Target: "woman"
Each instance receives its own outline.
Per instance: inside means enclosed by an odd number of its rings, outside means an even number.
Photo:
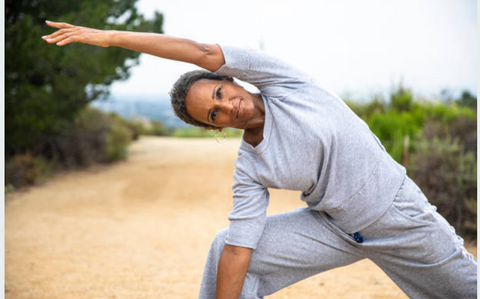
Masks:
[[[235,166],[233,190],[233,207],[229,217],[231,222],[229,228],[217,234],[208,256],[199,298],[260,298],[307,277],[366,258],[372,259],[410,298],[476,298],[476,261],[464,248],[463,241],[429,203],[415,183],[406,176],[405,168],[394,161],[365,123],[359,118],[336,96],[323,88],[311,77],[284,63],[261,52],[225,46],[202,44],[189,40],[157,34],[98,30],[47,21],[48,25],[61,30],[42,38],[61,47],[74,41],[100,46],[116,46],[169,59],[191,63],[208,70],[187,73],[178,80],[171,92],[172,104],[177,115],[189,124],[219,130],[228,127],[243,129],[244,133]],[[301,191],[301,198],[309,207],[287,213],[265,217],[269,198],[268,187]],[[231,79],[236,78],[253,84],[260,90],[260,94],[249,93]]]

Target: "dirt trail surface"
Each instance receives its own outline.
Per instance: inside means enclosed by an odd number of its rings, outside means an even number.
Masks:
[[[218,230],[228,226],[227,216],[231,206],[231,188],[234,163],[240,140],[233,140],[219,146],[214,140],[157,138],[145,138],[131,145],[128,160],[111,166],[95,167],[85,171],[64,173],[56,176],[39,186],[7,195],[5,211],[5,295],[7,299],[104,298],[196,298],[209,245]],[[376,265],[366,260],[318,275],[289,287],[267,298],[407,298]],[[272,190],[269,214],[287,211],[302,206],[298,193]],[[470,252],[476,252],[476,248],[470,248]]]

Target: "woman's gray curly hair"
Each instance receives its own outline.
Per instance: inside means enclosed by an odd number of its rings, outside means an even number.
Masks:
[[[186,108],[185,99],[189,90],[194,83],[200,80],[205,79],[213,80],[226,81],[227,77],[219,75],[209,71],[199,70],[195,70],[186,73],[181,76],[176,82],[173,86],[170,92],[171,102],[175,115],[177,116],[186,123],[199,127],[209,127],[211,126],[198,121],[189,115]]]

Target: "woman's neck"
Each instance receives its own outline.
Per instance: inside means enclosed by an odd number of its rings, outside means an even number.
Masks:
[[[254,100],[255,110],[256,112],[245,128],[244,137],[244,141],[255,147],[263,140],[263,132],[265,121],[265,105],[262,98],[260,94],[251,94]]]
[[[260,128],[263,132],[263,128],[265,120],[265,105],[262,98],[260,94],[256,94],[250,93],[253,99],[254,109],[254,113],[252,117],[249,121],[244,129],[245,129],[245,131],[254,129],[258,129]]]

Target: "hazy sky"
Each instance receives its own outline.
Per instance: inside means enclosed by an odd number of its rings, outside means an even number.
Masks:
[[[185,1],[177,0],[166,1],[150,0],[139,0],[138,9],[147,17],[152,17],[155,10],[164,13],[164,30],[166,34],[193,39],[200,42],[226,44],[252,48],[262,48],[267,52],[293,64],[318,78],[327,87],[339,95],[349,94],[354,98],[367,97],[375,92],[385,92],[401,80],[418,94],[428,95],[437,94],[445,87],[455,91],[466,89],[477,94],[477,5],[475,0],[344,0],[314,1],[310,0],[280,1],[245,0],[241,1],[189,0]],[[131,78],[127,81],[115,83],[112,89],[112,94],[166,94],[180,74],[197,67],[182,63],[169,61],[147,55],[141,55],[141,64],[133,69]]]

